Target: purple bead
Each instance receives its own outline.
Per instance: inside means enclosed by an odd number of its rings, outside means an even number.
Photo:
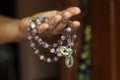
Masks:
[[[70,27],[68,27],[64,30],[67,32],[72,32],[72,28]]]
[[[57,61],[60,59],[58,57],[53,57],[55,58],[52,60]]]
[[[50,53],[55,53],[55,49],[53,47],[51,50],[50,48]]]
[[[39,36],[35,36],[34,39],[37,40],[39,39]]]
[[[28,40],[32,40],[33,37],[30,35],[28,36]]]
[[[55,48],[59,45],[56,43],[54,43],[53,46]]]
[[[49,46],[46,42],[43,46],[44,48],[48,48]]]
[[[39,50],[35,50],[34,54],[35,52],[35,54],[39,54]]]
[[[61,38],[61,40],[65,40],[66,38],[66,36],[62,35]]]
[[[73,39],[76,39],[77,37],[76,33],[75,35],[74,33],[72,36]]]
[[[42,55],[40,55],[40,60],[44,60],[45,57]]]
[[[58,54],[60,52],[59,48],[57,48],[56,51]]]
[[[30,26],[29,28],[28,26],[27,31],[30,32],[31,30]]]
[[[35,47],[35,43],[31,43],[30,45],[31,47]]]
[[[47,62],[50,63],[51,62],[51,58],[47,58]]]

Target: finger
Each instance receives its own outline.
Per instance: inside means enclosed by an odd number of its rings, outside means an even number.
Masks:
[[[69,12],[64,12],[62,15],[63,18],[62,21],[65,25],[68,21],[69,21],[72,16],[73,15]]]
[[[77,30],[80,26],[80,22],[78,21],[74,21],[71,23],[71,27],[73,30]]]
[[[74,16],[80,14],[81,11],[80,8],[76,7],[72,7],[68,8],[62,11],[63,12],[58,12],[58,14],[62,14],[62,15],[66,12],[70,12],[72,16]]]
[[[60,22],[57,26],[52,32],[52,34],[56,35],[57,34],[61,33],[62,30],[63,32],[63,30],[66,26],[66,24],[62,22]]]
[[[45,23],[42,24],[37,27],[37,29],[39,34],[41,34],[45,33],[45,31],[49,28],[49,24]]]
[[[64,24],[63,23],[59,24],[59,25],[55,30],[54,28],[53,34],[57,35],[55,34],[61,34],[59,33],[65,34],[66,32],[64,30],[67,24]],[[71,27],[73,31],[72,32],[76,31],[79,27],[80,26],[80,22],[78,21],[73,21],[72,23],[71,21],[70,27]]]
[[[61,15],[57,15],[51,19],[47,22],[49,25],[49,26],[48,30],[51,31],[55,28],[58,23],[62,20],[62,16]]]
[[[66,26],[67,22],[72,16],[77,15],[81,12],[79,8],[77,7],[73,7],[69,8],[66,8],[68,9],[61,11],[63,12],[59,12],[57,13],[63,16],[63,19],[57,27],[53,30],[53,34],[57,34],[63,30]],[[75,24],[79,22],[75,22],[74,24]]]
[[[41,12],[37,14],[36,14],[32,17],[46,17],[44,16],[51,18],[55,16],[58,12],[57,10],[53,10],[51,11]]]

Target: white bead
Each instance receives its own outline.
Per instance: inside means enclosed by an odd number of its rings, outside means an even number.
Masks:
[[[31,43],[30,45],[31,47],[35,47],[35,43]]]
[[[39,36],[35,36],[34,39],[37,40],[39,39]]]
[[[61,40],[65,40],[66,38],[66,36],[62,35],[61,38]]]
[[[51,49],[50,50],[51,53],[55,53],[55,49],[53,48]]]
[[[32,21],[31,26],[31,28],[35,28],[36,26]]]
[[[34,54],[35,52],[35,54],[39,54],[39,50],[35,50]]]
[[[41,24],[43,19],[39,18],[36,20],[37,24]]]
[[[50,63],[51,62],[51,58],[47,58],[47,62]]]
[[[40,56],[40,60],[44,60],[45,57],[42,55]]]
[[[61,53],[57,53],[57,56],[60,57],[63,55]]]

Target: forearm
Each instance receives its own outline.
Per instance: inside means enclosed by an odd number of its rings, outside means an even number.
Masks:
[[[20,32],[19,25],[20,21],[16,19],[8,18],[9,17],[0,16],[0,44],[5,43],[12,42],[16,42],[21,40],[25,38],[23,37],[25,37],[21,31]]]

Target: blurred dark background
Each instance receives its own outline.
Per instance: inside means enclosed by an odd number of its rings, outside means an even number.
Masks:
[[[0,80],[18,80],[17,77],[18,79],[17,75],[18,77],[17,70],[18,60],[17,56],[16,52],[17,54],[17,44],[13,43],[9,44],[6,44],[0,45]],[[0,15],[4,15],[10,17],[14,17],[12,18],[16,17],[15,8],[15,0],[0,0]]]

